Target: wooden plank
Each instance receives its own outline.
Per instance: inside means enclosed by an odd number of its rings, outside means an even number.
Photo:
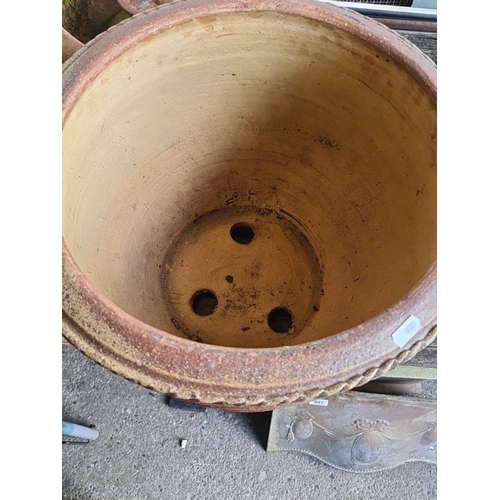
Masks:
[[[405,37],[408,40],[418,47],[421,51],[429,57],[437,64],[437,33],[427,33],[404,31],[398,31],[398,33]]]

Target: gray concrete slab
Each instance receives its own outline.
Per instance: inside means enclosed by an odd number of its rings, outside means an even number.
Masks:
[[[424,463],[410,463],[391,470],[365,475],[351,474],[337,470],[309,456],[288,452],[266,453],[265,446],[271,414],[236,414],[209,409],[204,413],[192,413],[168,407],[164,396],[128,382],[97,365],[71,346],[63,347],[63,390],[62,419],[85,425],[95,424],[100,434],[97,440],[86,446],[63,445],[62,456],[63,500],[115,499],[120,500],[179,499],[206,500],[245,499],[310,500],[334,499],[349,500],[411,500],[436,499],[436,465]],[[429,397],[436,397],[436,385],[430,382],[425,393]],[[186,449],[181,449],[180,439],[187,439]]]

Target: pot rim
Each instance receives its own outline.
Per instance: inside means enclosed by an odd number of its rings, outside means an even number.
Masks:
[[[66,312],[72,309],[71,297],[77,297],[87,305],[91,315],[135,348],[141,343],[160,348],[172,348],[168,362],[178,357],[180,367],[183,357],[192,356],[194,350],[208,354],[223,355],[233,374],[246,367],[249,361],[262,384],[255,388],[249,380],[243,391],[257,393],[270,389],[280,395],[304,391],[326,381],[330,386],[377,368],[377,377],[400,362],[410,358],[429,343],[435,335],[436,313],[436,287],[437,265],[435,260],[421,280],[401,299],[383,312],[352,328],[314,341],[290,346],[263,348],[240,348],[198,343],[155,328],[128,314],[95,288],[76,263],[63,238],[62,246],[63,284],[63,310],[80,333],[67,335],[69,340],[97,362],[129,379],[161,391],[177,394],[182,398],[186,394],[171,380],[190,380],[178,371],[169,380],[169,390],[165,389],[165,376],[121,356],[117,347],[101,343],[99,336],[93,337],[81,329],[82,319]],[[136,43],[170,28],[205,16],[249,12],[270,12],[301,17],[346,31],[385,53],[402,66],[424,89],[435,107],[437,92],[437,73],[435,64],[415,46],[402,37],[376,21],[344,8],[313,0],[290,0],[284,3],[273,0],[250,0],[243,2],[231,0],[189,0],[147,10],[122,22],[92,40],[67,61],[63,67],[63,127],[75,104],[87,87],[109,63]],[[410,311],[417,315],[419,310],[425,310],[430,320],[423,323],[420,330],[403,349],[389,343],[393,331],[401,325]],[[291,354],[305,356],[301,367],[276,368],[281,374],[287,370],[288,381],[284,382],[269,368],[272,361],[283,363]],[[337,365],[330,358],[355,351],[355,355],[346,369],[343,364]],[[209,388],[211,393],[220,393],[209,380],[191,379],[194,385]],[[241,383],[219,382],[219,387],[243,389]],[[189,397],[203,403],[214,402],[196,392]],[[316,371],[320,363],[329,365],[328,369]],[[364,356],[355,350],[361,346],[365,348]],[[279,406],[276,402],[262,410]],[[109,354],[97,355],[104,350]]]

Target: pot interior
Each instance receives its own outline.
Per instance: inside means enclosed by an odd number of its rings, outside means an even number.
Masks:
[[[214,345],[258,348],[298,344],[330,336],[360,324],[398,302],[421,280],[436,258],[436,109],[430,97],[408,72],[392,58],[343,30],[294,16],[272,13],[238,13],[207,17],[178,25],[141,40],[113,60],[84,90],[67,119],[63,131],[63,236],[73,257],[92,285],[128,314],[167,333]]]

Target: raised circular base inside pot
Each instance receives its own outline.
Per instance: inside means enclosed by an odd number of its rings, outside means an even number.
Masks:
[[[170,246],[163,267],[164,278],[163,287],[165,303],[175,327],[189,338],[198,342],[237,347],[274,347],[300,341],[302,333],[311,327],[311,317],[319,311],[323,292],[321,266],[305,234],[282,213],[250,206],[238,206],[219,209],[202,216],[184,230]]]

